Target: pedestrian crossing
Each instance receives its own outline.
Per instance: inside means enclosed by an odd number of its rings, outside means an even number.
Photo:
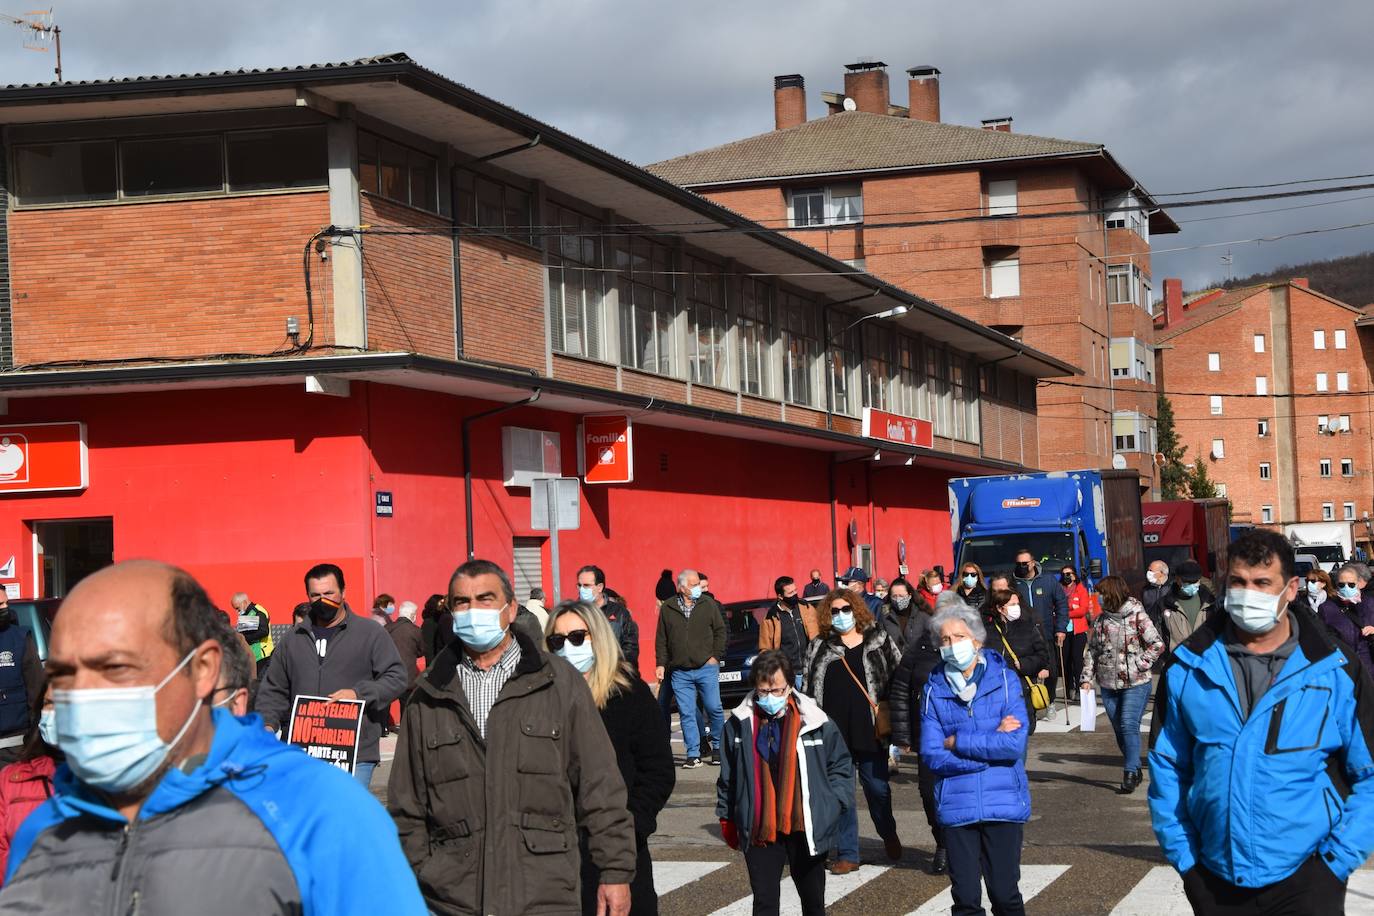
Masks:
[[[950,912],[953,902],[947,878],[933,878],[908,866],[864,865],[857,871],[840,877],[826,876],[826,910],[848,901],[846,912],[862,911],[866,916],[941,916]],[[725,861],[654,861],[654,881],[665,914],[700,914],[704,908],[693,903],[705,895],[710,881],[724,879],[730,869],[744,870],[742,856]],[[1118,916],[1188,916],[1192,913],[1179,876],[1170,866],[1155,866],[1131,886],[1121,886],[1127,892],[1110,909],[1084,910]],[[1028,905],[1038,897],[1054,899],[1053,885],[1072,871],[1069,865],[1031,865],[1022,865],[1019,889]],[[1345,912],[1350,916],[1374,916],[1374,869],[1361,869],[1349,880]],[[785,875],[780,888],[782,916],[800,916],[800,901],[789,879]],[[710,916],[750,916],[753,896],[745,895],[711,912]],[[991,907],[984,887],[983,906]],[[932,895],[929,890],[937,884],[942,887]],[[925,900],[912,899],[917,892]]]

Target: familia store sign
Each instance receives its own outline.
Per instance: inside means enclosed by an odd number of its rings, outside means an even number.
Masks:
[[[580,471],[587,484],[631,483],[634,479],[633,470],[632,430],[630,418],[624,415],[592,415],[583,417],[580,427],[580,448],[579,453]]]
[[[863,410],[862,421],[862,432],[863,436],[915,447],[934,448],[933,425],[930,421],[898,415],[866,406]]]
[[[88,468],[85,424],[78,422],[55,422],[20,425],[0,425],[0,494],[29,492],[83,490],[88,486]]]

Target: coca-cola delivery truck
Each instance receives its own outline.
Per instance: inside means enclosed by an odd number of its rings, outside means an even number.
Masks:
[[[1147,563],[1162,559],[1174,572],[1184,560],[1192,559],[1200,564],[1204,575],[1219,589],[1226,572],[1227,550],[1230,539],[1230,516],[1229,501],[1222,499],[1201,499],[1142,503],[1144,551]]]

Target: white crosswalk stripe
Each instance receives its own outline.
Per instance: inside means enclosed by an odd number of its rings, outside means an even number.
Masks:
[[[825,904],[827,908],[888,870],[886,866],[863,865],[857,871],[838,877],[827,875],[825,886]],[[793,916],[801,913],[800,900],[790,879],[784,877],[781,888],[780,913],[784,916]],[[712,916],[749,916],[752,912],[752,894],[716,911]]]
[[[1111,912],[1111,916],[1189,916],[1192,910],[1185,897],[1181,878],[1171,866],[1154,867],[1118,904]]]
[[[656,892],[660,895],[665,895],[726,866],[726,862],[677,861],[653,861],[653,877]]]
[[[1022,865],[1019,886],[1023,899],[1028,902],[1066,871],[1069,866],[1051,865]],[[907,916],[938,916],[949,913],[953,905],[952,890],[947,888]],[[989,899],[984,885],[982,898],[986,906]]]
[[[1188,916],[1192,912],[1184,893],[1181,879],[1170,866],[1155,866],[1133,886],[1111,911],[1110,916]],[[743,868],[742,860],[716,861],[654,861],[654,881],[659,896],[666,896],[702,879],[711,880],[733,863]],[[892,872],[888,866],[863,865],[858,871],[841,877],[827,876],[825,902],[828,908],[890,871],[895,879],[904,873],[899,869]],[[1374,916],[1374,869],[1360,869],[1349,880],[1345,912],[1350,916]],[[1070,865],[1022,865],[1019,885],[1024,900],[1029,903],[1069,870]],[[949,912],[953,904],[951,890],[946,886],[906,916],[940,916]],[[800,902],[789,878],[784,875],[781,884],[781,913],[785,916],[801,914]],[[745,896],[715,911],[711,916],[748,916],[752,910],[752,896]],[[985,907],[989,905],[985,886],[983,896]]]

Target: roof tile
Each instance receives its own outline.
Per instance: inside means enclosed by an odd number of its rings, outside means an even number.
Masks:
[[[837,173],[1094,152],[1104,149],[1102,145],[854,111],[836,114],[648,165],[647,170],[680,186],[704,185],[765,178]]]

